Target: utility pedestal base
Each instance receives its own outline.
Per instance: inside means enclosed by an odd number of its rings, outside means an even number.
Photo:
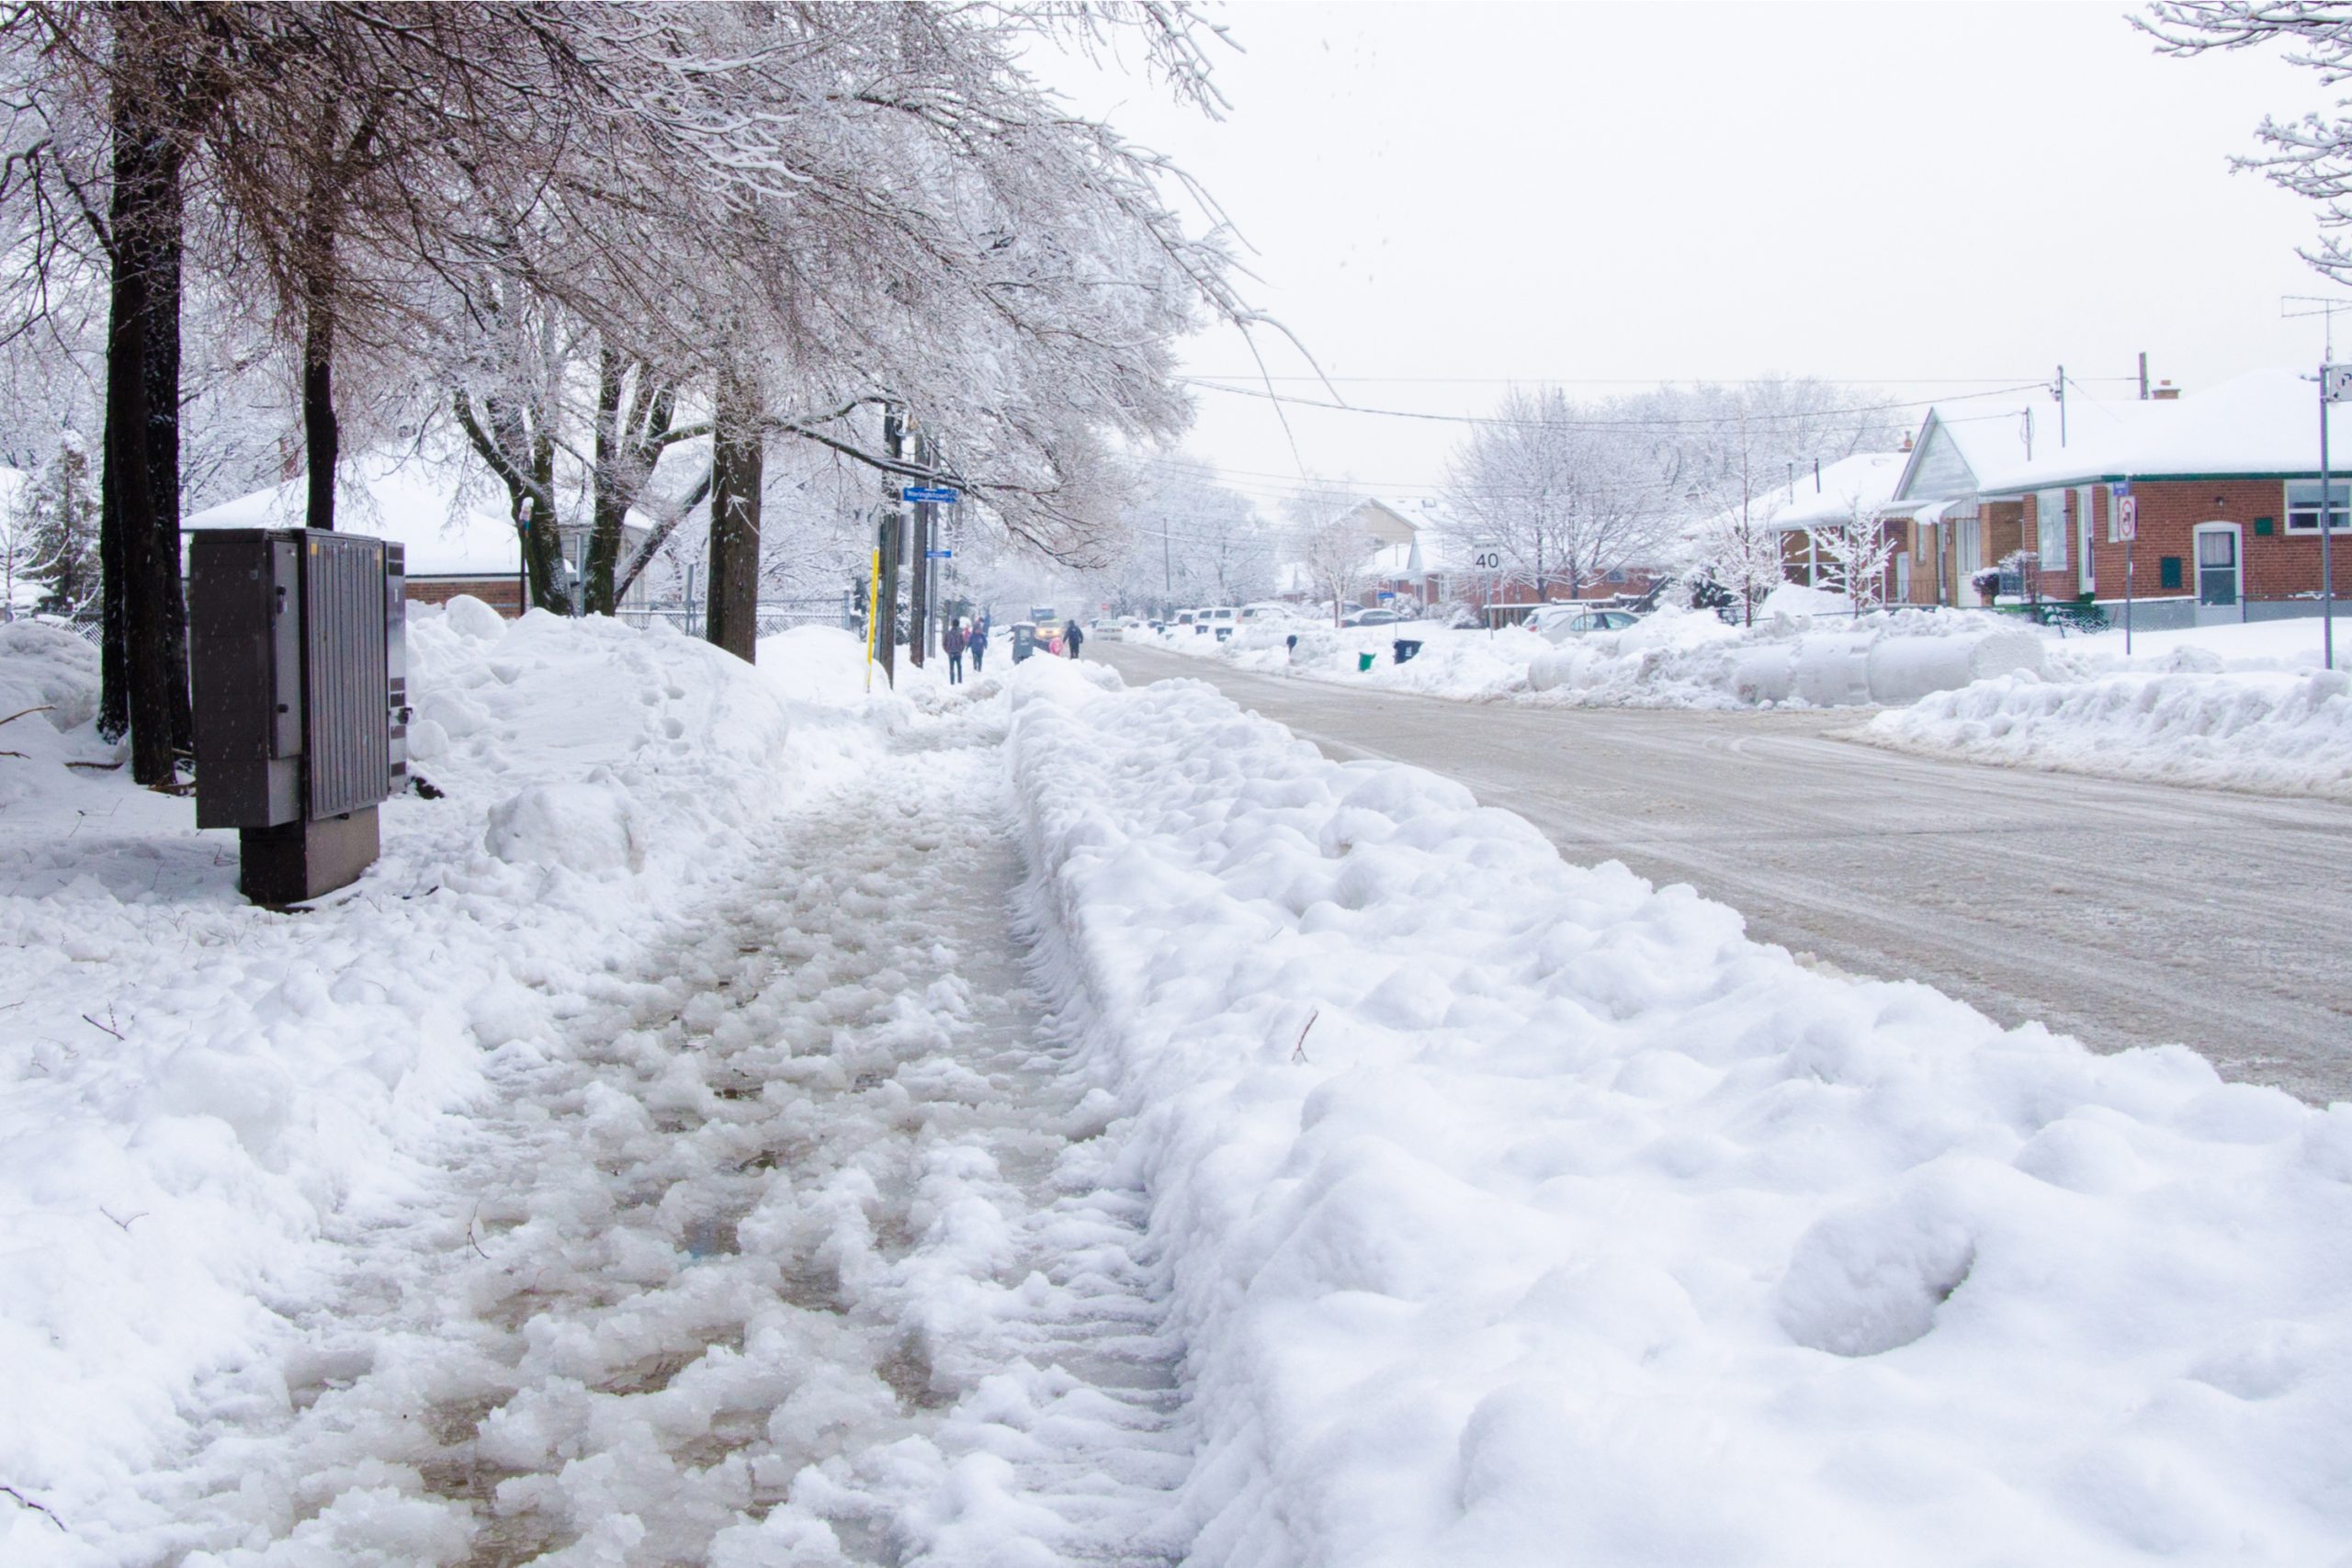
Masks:
[[[380,844],[377,807],[371,806],[340,817],[268,828],[241,829],[241,891],[254,904],[279,908],[312,899],[353,883],[379,854]]]

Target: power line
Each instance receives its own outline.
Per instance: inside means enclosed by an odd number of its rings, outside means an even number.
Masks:
[[[1589,428],[1638,430],[1722,427],[1731,419],[1724,414],[1682,418],[1623,419],[1524,419],[1387,409],[1294,397],[1265,389],[1185,378],[1201,389],[1295,407],[1471,426],[1534,429]],[[2040,380],[1944,398],[1905,400],[1840,408],[1782,412],[1751,412],[1744,416],[1748,424],[1764,424],[1927,408],[1967,399],[2046,389],[2048,382]]]
[[[1203,373],[1180,377],[1181,380],[1203,384],[1259,381],[1343,384],[1505,386],[1635,386],[1667,388],[1684,386],[1733,386],[1758,383],[1758,378],[1655,378],[1388,376],[1262,375],[1250,371],[1235,373]],[[2017,377],[1806,378],[1792,378],[1797,382],[1824,386],[1996,386],[2017,381]],[[2081,385],[2095,381],[2137,384],[2135,376],[2069,377]]]

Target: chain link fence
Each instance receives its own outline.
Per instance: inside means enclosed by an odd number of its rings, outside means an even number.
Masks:
[[[756,607],[756,634],[763,637],[800,626],[821,626],[858,631],[863,623],[855,593],[846,591],[837,595],[760,601]],[[707,630],[707,607],[698,604],[624,609],[617,617],[626,624],[642,628],[661,621],[689,637],[703,637]]]

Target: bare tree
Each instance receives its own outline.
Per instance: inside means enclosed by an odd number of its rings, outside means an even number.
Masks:
[[[1893,532],[1873,508],[1857,499],[1838,518],[1806,530],[1815,551],[1827,561],[1827,586],[1847,595],[1857,615],[1885,604],[1888,570],[1897,548]]]
[[[2352,17],[2342,5],[2315,0],[2162,0],[2131,23],[2154,39],[2161,52],[2181,57],[2285,42],[2289,62],[2316,73],[2320,86],[2332,91],[2352,78]],[[2352,116],[2340,99],[2334,114],[2307,113],[2297,120],[2266,117],[2256,134],[2271,151],[2264,154],[2232,158],[2233,166],[2258,170],[2278,186],[2320,206],[2319,246],[2300,253],[2314,268],[2338,282],[2352,281]]]
[[[1663,544],[1665,531],[1658,488],[1627,424],[1574,404],[1556,388],[1509,389],[1492,422],[1479,427],[1450,460],[1445,495],[1466,544],[1472,538],[1495,540],[1513,571],[1532,584],[1538,599],[1547,599],[1557,585],[1572,599],[1612,571],[1646,561]]]
[[[1320,597],[1330,602],[1335,626],[1344,616],[1343,605],[1359,598],[1370,578],[1370,565],[1377,544],[1356,513],[1361,500],[1341,482],[1313,479],[1285,502],[1283,508],[1290,528],[1288,549],[1294,564],[1302,569]]]

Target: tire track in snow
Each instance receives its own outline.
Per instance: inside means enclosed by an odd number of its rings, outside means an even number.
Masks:
[[[1000,755],[1001,708],[989,705],[922,724],[853,791],[787,815],[727,908],[630,973],[608,973],[576,994],[543,998],[545,1050],[509,1050],[501,1105],[452,1131],[446,1187],[355,1241],[336,1306],[307,1320],[279,1394],[176,1477],[181,1523],[165,1561],[239,1568],[313,1563],[824,1564],[1175,1561],[1184,1546],[1169,1505],[1189,1465],[1173,1346],[1160,1325],[1165,1282],[1143,1239],[1144,1199],[1108,1128],[1114,1102],[1084,1084],[1029,981],[1012,913],[1021,875]]]

